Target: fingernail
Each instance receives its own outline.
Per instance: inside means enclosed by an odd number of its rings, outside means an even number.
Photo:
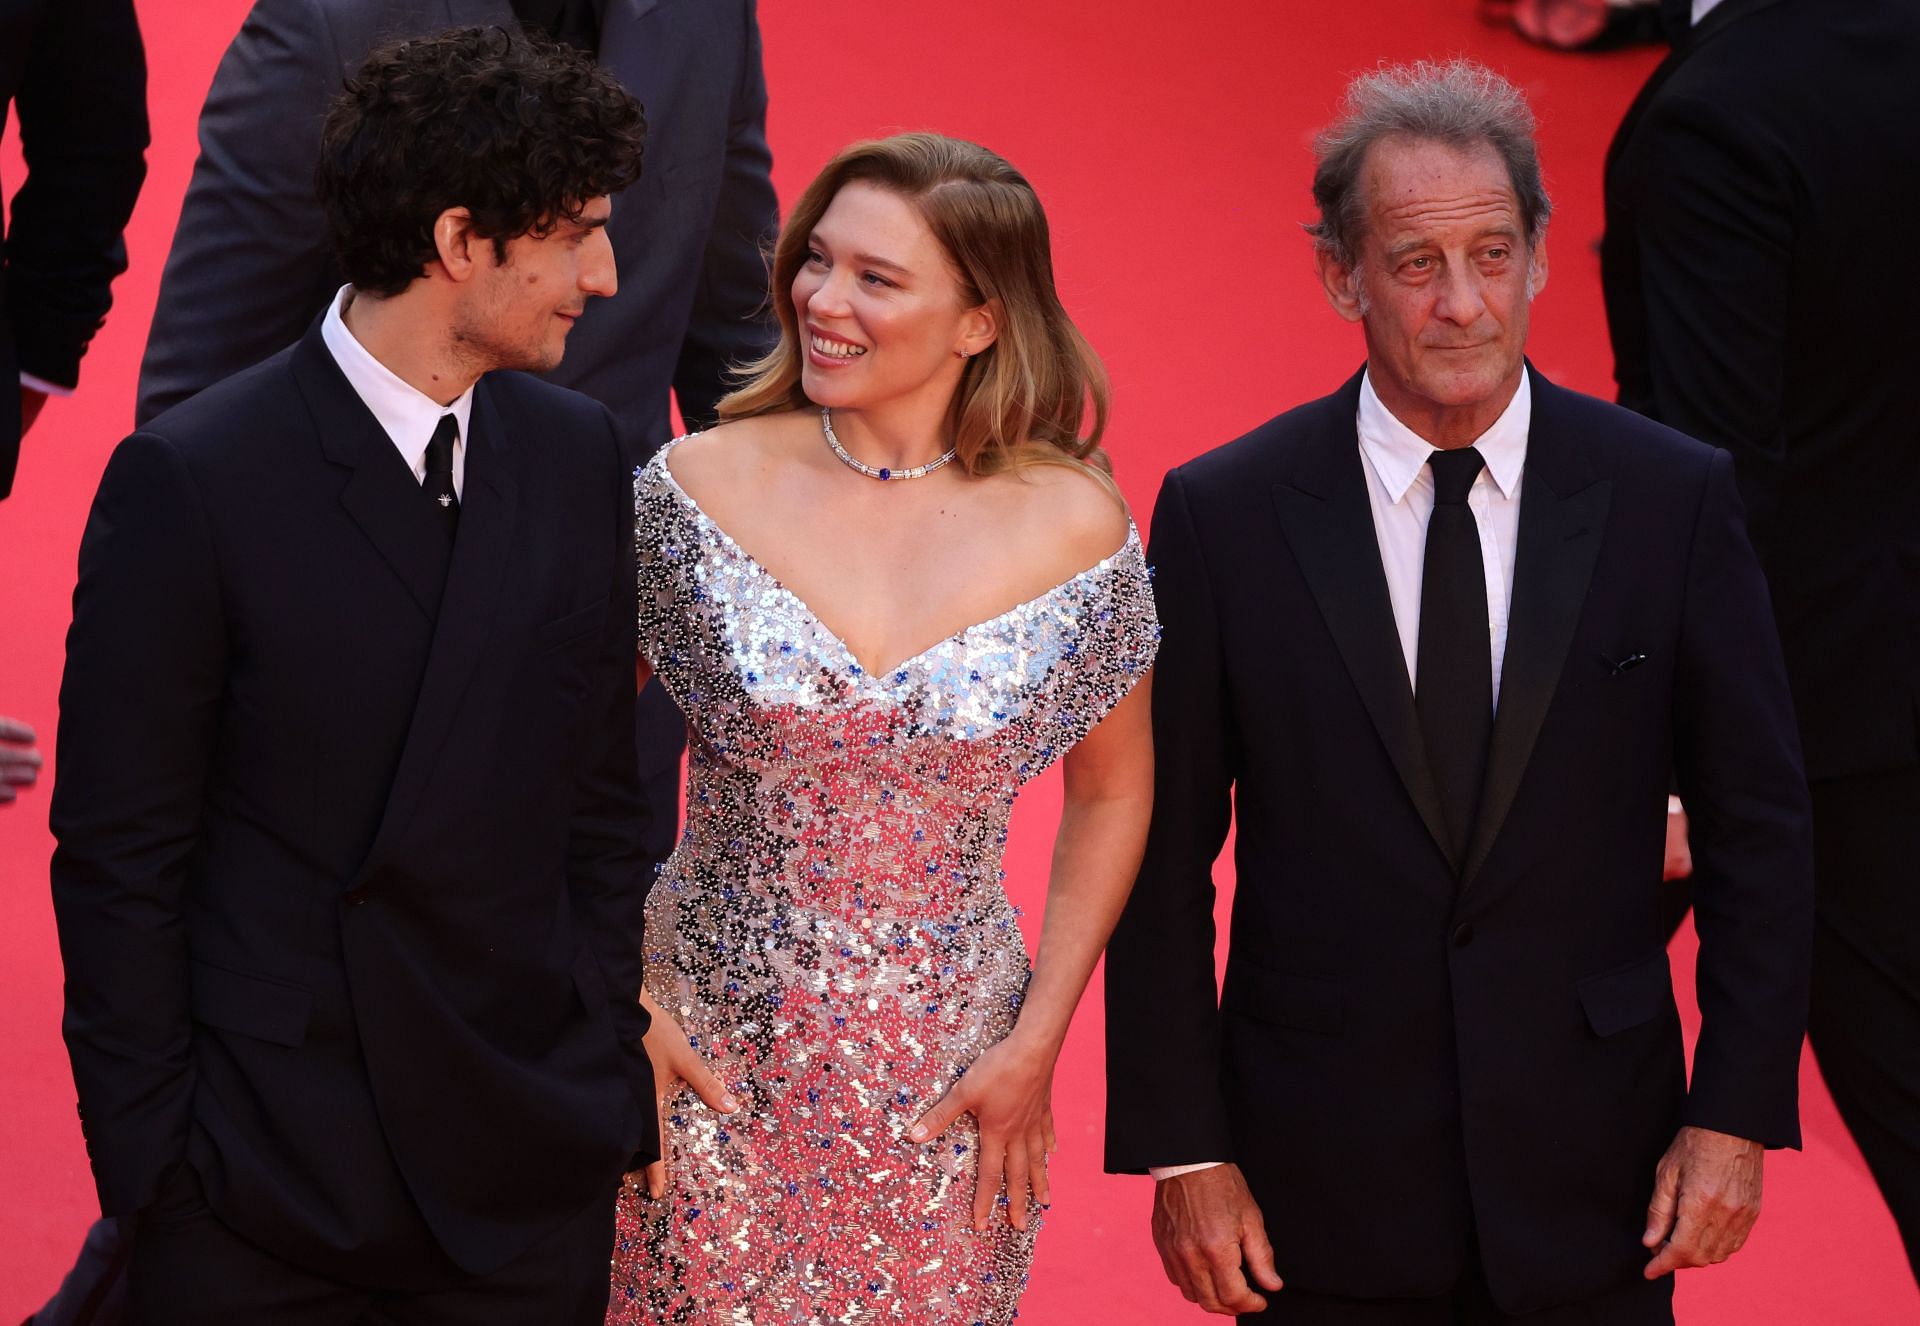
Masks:
[[[724,1111],[731,1112],[738,1110],[740,1107],[738,1100],[731,1095],[724,1095],[721,1102],[721,1107]]]
[[[914,1141],[924,1141],[928,1133],[927,1127],[923,1124],[916,1124],[912,1129],[910,1135]]]

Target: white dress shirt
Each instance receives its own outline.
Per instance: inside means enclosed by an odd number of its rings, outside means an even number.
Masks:
[[[1721,0],[1692,0],[1690,20],[1691,26],[1697,27],[1707,15],[1719,4]]]
[[[352,334],[341,316],[353,294],[351,285],[340,289],[322,322],[322,338],[346,379],[381,426],[419,482],[425,479],[426,450],[442,415],[453,415],[458,431],[452,458],[453,480],[456,497],[464,497],[464,465],[473,394],[472,386],[445,407],[416,389],[379,362]]]
[[[1427,461],[1435,448],[1396,418],[1375,393],[1369,372],[1361,386],[1356,425],[1374,527],[1409,680],[1417,688],[1417,652],[1426,532],[1434,504],[1434,485]],[[1523,371],[1518,389],[1502,414],[1473,444],[1486,461],[1467,496],[1478,529],[1489,613],[1489,659],[1494,701],[1497,707],[1508,626],[1517,541],[1520,495],[1531,417],[1530,380]],[[1150,1168],[1155,1181],[1215,1166],[1219,1161]]]
[[[1434,486],[1427,460],[1435,448],[1395,417],[1375,393],[1369,374],[1362,382],[1356,422],[1374,525],[1410,684],[1418,691],[1417,658],[1426,531],[1434,504]],[[1518,389],[1502,414],[1473,444],[1486,463],[1468,493],[1468,504],[1478,528],[1489,613],[1489,649],[1493,700],[1498,706],[1517,540],[1521,483],[1531,414],[1530,382],[1523,371]]]

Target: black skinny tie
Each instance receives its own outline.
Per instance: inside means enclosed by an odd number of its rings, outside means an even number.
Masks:
[[[457,530],[459,515],[459,502],[453,479],[453,448],[458,435],[458,425],[454,416],[448,413],[440,418],[426,450],[423,489],[432,501],[450,540]]]
[[[1489,616],[1478,528],[1466,498],[1485,461],[1475,448],[1433,452],[1429,459],[1435,486],[1435,503],[1426,534],[1416,669],[1416,710],[1439,791],[1456,861],[1464,860],[1473,827],[1493,720]]]

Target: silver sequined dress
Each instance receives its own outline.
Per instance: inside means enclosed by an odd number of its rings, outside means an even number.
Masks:
[[[690,748],[684,836],[649,896],[646,985],[744,1104],[738,1115],[719,1116],[686,1091],[668,1104],[664,1140],[670,1188],[658,1202],[630,1192],[620,1200],[609,1323],[1003,1323],[1015,1317],[1034,1243],[999,1219],[985,1235],[970,1229],[975,1136],[970,1115],[930,1145],[909,1143],[906,1128],[1013,1025],[1030,969],[1000,869],[1014,795],[1091,729],[1151,666],[1159,633],[1137,532],[1114,555],[1030,601],[945,639],[882,675],[865,672],[820,620],[700,511],[667,470],[668,447],[636,474],[640,647],[689,720]]]

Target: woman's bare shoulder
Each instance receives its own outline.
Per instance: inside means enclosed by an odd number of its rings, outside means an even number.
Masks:
[[[1071,573],[1086,568],[1111,556],[1126,544],[1131,527],[1130,514],[1122,498],[1099,477],[1079,467],[1035,463],[1011,475],[1024,490],[1020,523],[1035,544],[1049,549],[1047,557]]]
[[[782,456],[791,453],[807,416],[797,410],[729,421],[682,438],[674,446],[668,463],[675,479],[690,491],[710,486],[731,487],[761,471]]]

